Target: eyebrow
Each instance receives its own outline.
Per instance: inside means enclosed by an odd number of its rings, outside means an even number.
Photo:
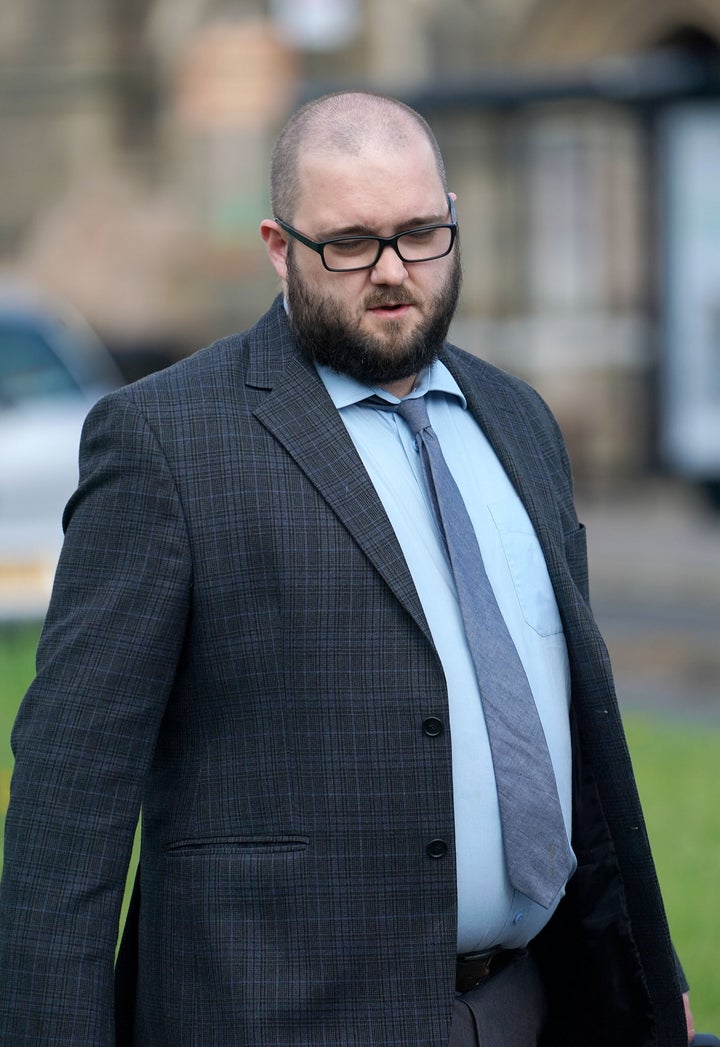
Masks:
[[[320,229],[315,238],[321,241],[349,236],[361,236],[376,237],[380,236],[376,229],[364,224],[355,224],[355,225],[331,229]],[[396,227],[396,234],[431,225],[444,224],[447,219],[445,214],[414,217]]]

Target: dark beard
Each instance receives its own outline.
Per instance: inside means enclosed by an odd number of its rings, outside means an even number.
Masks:
[[[401,324],[396,325],[396,338],[383,341],[351,328],[333,301],[308,289],[296,269],[292,250],[288,256],[287,290],[291,325],[299,347],[306,358],[370,385],[381,386],[419,373],[434,362],[444,342],[457,305],[462,277],[459,253],[456,247],[451,269],[444,285],[432,301],[430,313],[411,336],[403,338]],[[398,304],[412,300],[410,294],[401,288],[379,288],[371,300],[373,305]]]

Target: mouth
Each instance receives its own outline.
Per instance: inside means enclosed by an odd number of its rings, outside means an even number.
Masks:
[[[367,311],[373,315],[380,317],[386,317],[397,318],[408,314],[411,308],[411,303],[405,302],[398,302],[394,303],[383,303],[369,306]]]

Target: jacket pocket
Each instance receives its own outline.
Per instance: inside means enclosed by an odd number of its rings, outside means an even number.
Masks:
[[[287,835],[212,837],[203,837],[173,841],[167,843],[165,849],[168,857],[191,858],[199,858],[212,856],[233,857],[233,856],[282,854],[305,851],[309,846],[309,838],[305,836],[287,834]]]

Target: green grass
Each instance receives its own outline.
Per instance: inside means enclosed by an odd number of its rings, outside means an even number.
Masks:
[[[715,948],[720,926],[717,892],[720,881],[720,807],[716,785],[716,770],[720,765],[720,727],[683,722],[683,719],[631,714],[625,717],[629,742],[674,940],[690,981],[697,1028],[720,1034],[720,981],[716,974]],[[33,675],[38,628],[29,626],[0,630],[0,821],[4,821],[8,798],[11,763],[9,736],[17,705]]]
[[[691,986],[691,1000],[698,1030],[720,1034],[720,981],[717,976],[716,942],[720,933],[720,912],[717,901],[720,878],[720,809],[716,781],[720,758],[720,728],[675,718],[627,715],[625,722],[637,780],[674,942]]]
[[[4,830],[5,813],[7,809],[12,762],[10,743],[10,733],[19,702],[34,674],[34,654],[39,634],[39,626],[27,625],[0,628],[0,829]],[[2,837],[0,837],[0,865],[2,857]]]

